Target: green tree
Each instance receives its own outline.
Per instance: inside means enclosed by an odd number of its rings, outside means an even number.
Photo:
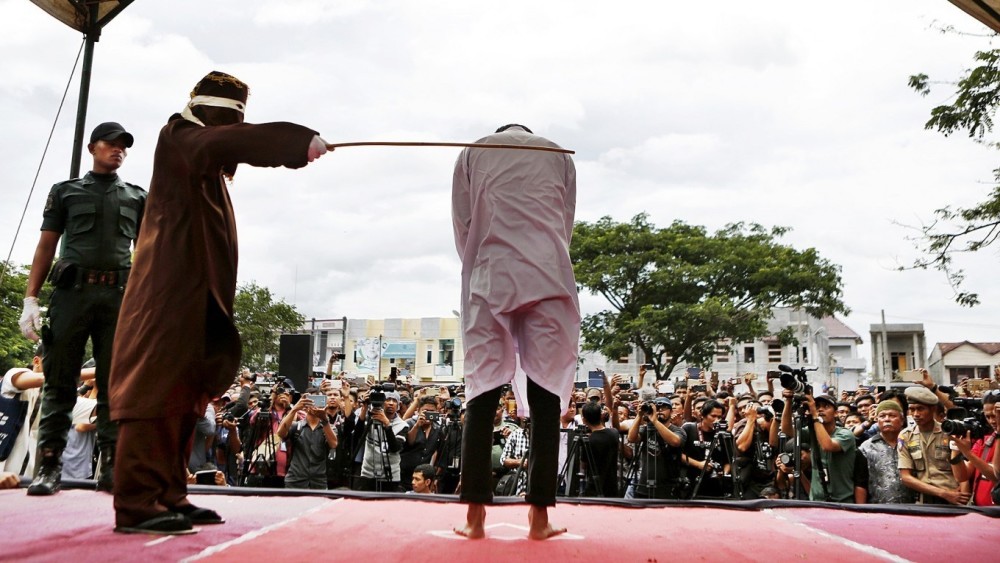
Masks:
[[[657,376],[665,379],[680,362],[696,365],[710,365],[719,340],[746,341],[766,335],[772,306],[799,307],[818,317],[848,310],[842,300],[841,268],[820,257],[815,249],[799,251],[777,242],[788,230],[777,226],[769,230],[758,224],[733,223],[711,235],[703,228],[678,221],[666,228],[658,229],[641,213],[627,223],[618,223],[606,216],[595,223],[577,222],[571,248],[577,283],[583,289],[606,298],[612,308],[585,317],[581,323],[584,348],[613,358],[628,355],[633,348],[640,349],[654,366]],[[778,335],[785,343],[793,341],[790,330]]]
[[[28,267],[7,263],[0,266],[7,268],[0,289],[0,375],[13,367],[23,367],[30,364],[35,345],[21,334],[18,323],[23,307],[23,301],[27,283]]]
[[[960,253],[973,253],[994,243],[1000,235],[1000,168],[992,172],[997,183],[984,200],[969,207],[944,207],[934,211],[934,219],[928,224],[918,227],[919,235],[913,238],[922,255],[910,265],[899,269],[937,269],[946,275],[953,288],[956,302],[969,307],[979,304],[978,293],[963,290],[964,272],[953,265],[953,258]],[[957,82],[948,84],[956,88],[952,102],[934,107],[924,128],[935,129],[946,136],[964,130],[975,142],[997,149],[1000,145],[986,137],[994,128],[993,117],[1000,102],[1000,49],[976,52],[974,59],[977,66],[967,70]],[[925,97],[930,91],[931,80],[925,73],[910,76],[909,86]]]
[[[254,282],[239,285],[235,298],[234,307],[234,322],[241,336],[243,347],[242,365],[249,367],[254,370],[262,370],[273,371],[277,369],[277,363],[272,359],[277,357],[279,346],[279,334],[299,330],[304,322],[304,316],[297,312],[294,306],[287,304],[284,300],[276,301],[268,288],[259,286]]]

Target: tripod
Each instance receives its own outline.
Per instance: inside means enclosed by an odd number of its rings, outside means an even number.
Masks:
[[[566,459],[559,473],[559,487],[566,491],[566,496],[584,497],[587,490],[593,490],[596,496],[603,496],[601,478],[596,473],[597,466],[590,443],[589,428],[577,426],[573,429],[561,429],[561,432],[570,434],[571,438],[567,451]],[[575,467],[577,472],[572,472]]]
[[[733,498],[743,500],[743,488],[739,470],[735,466],[735,442],[732,434],[723,430],[717,430],[709,444],[705,449],[705,462],[696,481],[690,498],[694,499],[697,495],[701,485],[713,466],[712,453],[721,446],[727,458],[734,461],[730,469],[730,476],[732,483],[732,488],[729,493],[723,492],[723,498]],[[726,475],[719,475],[720,479]]]
[[[463,432],[463,427],[459,417],[459,413],[455,412],[454,415],[450,414],[444,420],[436,464],[442,473],[439,479],[439,484],[438,492],[444,494],[450,494],[454,492],[461,474],[462,461],[461,454],[461,447]]]
[[[625,475],[622,485],[622,489],[627,488],[630,483],[633,487],[633,495],[639,487],[644,486],[646,490],[645,498],[657,498],[656,494],[657,486],[656,476],[658,473],[659,455],[651,455],[651,466],[646,468],[647,479],[645,485],[638,484],[642,461],[646,456],[650,455],[648,450],[649,441],[659,439],[654,422],[646,422],[645,434],[639,442]]]
[[[243,455],[244,459],[238,480],[239,486],[267,486],[279,488],[283,485],[283,478],[277,475],[277,465],[276,454],[280,446],[280,441],[274,433],[272,412],[269,404],[265,403],[257,413],[247,430],[247,436],[244,442]]]
[[[370,411],[365,419],[365,428],[362,434],[363,438],[352,453],[352,459],[356,459],[361,448],[365,447],[364,453],[366,454],[370,451],[378,456],[379,464],[372,459],[374,491],[379,492],[385,492],[384,488],[394,480],[389,455],[386,428],[380,423],[375,423]],[[388,437],[394,439],[396,437],[389,432]],[[372,449],[368,451],[367,444],[372,444]],[[391,490],[387,492],[397,492]]]

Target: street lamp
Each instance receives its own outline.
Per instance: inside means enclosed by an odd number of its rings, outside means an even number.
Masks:
[[[94,46],[99,39],[104,26],[131,4],[134,0],[30,0],[36,5],[63,23],[74,29],[83,33],[85,38],[84,58],[82,70],[70,174],[70,178],[79,178],[84,133],[89,95]]]

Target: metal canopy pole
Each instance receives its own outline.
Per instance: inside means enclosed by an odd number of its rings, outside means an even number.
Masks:
[[[89,9],[89,23],[85,33],[86,41],[85,45],[77,113],[69,179],[79,178],[80,174],[84,132],[86,125],[86,121],[93,60],[94,45],[100,38],[101,27],[97,23],[97,9]]]

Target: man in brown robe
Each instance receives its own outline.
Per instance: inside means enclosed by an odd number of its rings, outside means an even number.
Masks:
[[[244,124],[243,113],[249,88],[231,75],[212,71],[197,84],[185,109],[170,118],[159,134],[140,241],[119,317],[120,330],[115,340],[110,378],[111,415],[120,425],[114,476],[116,532],[170,534],[193,533],[192,525],[224,522],[213,510],[197,508],[187,500],[186,466],[195,422],[204,413],[209,400],[225,391],[237,376],[242,346],[233,321],[233,306],[237,281],[237,228],[227,185],[240,162],[255,166],[301,168],[325,152],[325,143],[309,128],[287,122]]]

